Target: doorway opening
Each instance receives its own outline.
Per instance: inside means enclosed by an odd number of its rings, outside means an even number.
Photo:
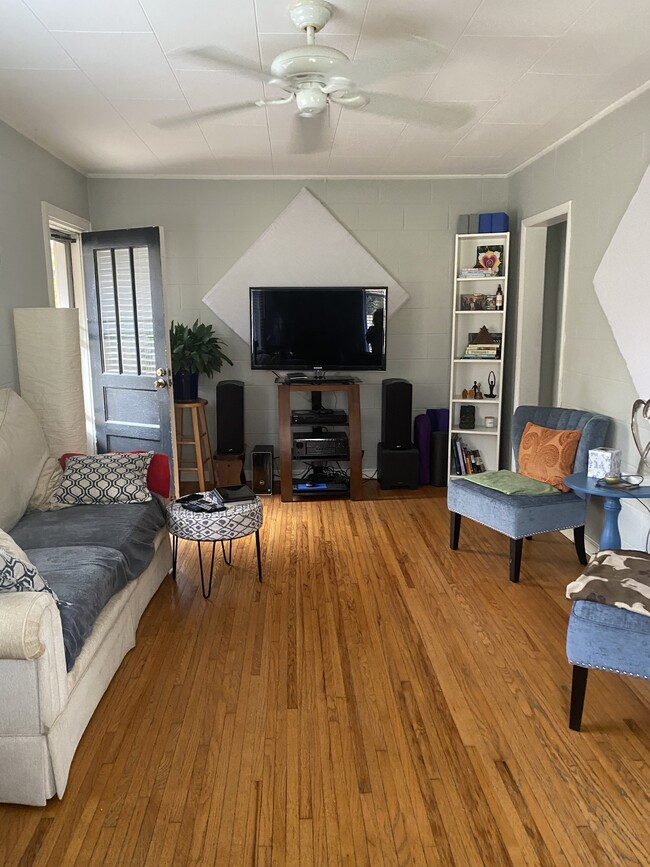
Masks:
[[[524,405],[562,406],[563,365],[568,269],[571,223],[571,202],[522,220],[517,333],[517,359],[514,382],[514,406]]]

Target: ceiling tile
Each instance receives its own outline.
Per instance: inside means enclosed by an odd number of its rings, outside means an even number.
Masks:
[[[0,68],[11,69],[75,69],[75,63],[51,35],[39,20],[22,4],[2,2],[0,8],[3,14],[3,24],[0,30]]]
[[[32,71],[0,70],[0,114],[7,122],[50,151],[89,171],[96,170],[100,164],[110,170],[112,156],[115,169],[122,167],[125,162],[137,162],[151,171],[159,169],[159,162],[137,135],[109,102],[101,97],[88,79],[79,71]]]
[[[226,72],[207,72],[186,71],[176,73],[182,91],[192,109],[199,111],[212,107],[255,101],[265,97],[262,84],[235,74]],[[246,126],[264,125],[266,122],[263,108],[251,108],[238,113],[236,120]],[[216,118],[215,122],[232,122],[232,115]]]
[[[220,157],[227,157],[232,154],[241,157],[250,158],[259,155],[266,158],[270,153],[270,147],[268,131],[265,127],[250,127],[244,128],[237,125],[229,125],[209,126],[205,124],[200,125],[213,154]]]
[[[502,97],[506,90],[524,74],[539,57],[546,52],[554,40],[548,37],[501,37],[463,36],[457,43],[427,94],[427,99],[458,100],[493,100]]]
[[[57,38],[79,66],[108,98],[173,99],[182,96],[177,82],[153,34],[78,33],[66,32],[57,34]]]
[[[467,30],[468,34],[500,36],[561,36],[587,10],[593,5],[593,0],[533,0],[484,0],[469,23]]]
[[[398,125],[351,125],[339,125],[336,133],[332,150],[332,155],[341,157],[354,156],[364,154],[371,158],[387,154],[394,145],[398,138],[402,127]]]
[[[448,48],[452,47],[465,30],[472,17],[481,4],[482,0],[438,0],[434,3],[429,0],[411,0],[397,4],[392,0],[374,0],[369,5],[364,26],[364,34],[386,34],[398,37],[402,35],[417,35],[437,41]]]
[[[527,73],[512,87],[499,103],[487,113],[483,119],[484,123],[516,123],[543,124],[552,118],[557,112],[594,87],[596,83],[593,76],[538,74]]]
[[[56,4],[50,0],[22,0],[49,30],[122,32],[151,32],[151,27],[138,0],[113,0],[109,3],[91,2],[80,3],[79,0],[56,0]]]
[[[191,4],[180,3],[176,0],[139,0],[163,48],[167,52],[179,49],[215,45],[232,52],[257,60],[258,56],[255,16],[253,0],[239,0],[235,3],[224,4],[210,0],[192,0]]]
[[[493,157],[500,157],[509,150],[516,142],[521,140],[530,133],[534,133],[536,128],[532,125],[520,124],[497,124],[479,123],[474,126],[460,142],[456,144],[450,152],[450,156]]]
[[[115,108],[139,137],[161,161],[176,160],[181,152],[188,159],[193,160],[201,158],[210,159],[212,154],[203,132],[196,122],[177,128],[163,129],[156,124],[161,118],[180,116],[188,110],[185,100],[120,100],[113,103]]]

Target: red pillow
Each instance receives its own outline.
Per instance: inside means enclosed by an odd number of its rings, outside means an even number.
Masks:
[[[156,493],[166,498],[170,496],[170,469],[168,455],[154,452],[152,459],[148,467],[147,474],[147,486],[151,492]],[[79,456],[80,453],[65,453],[59,459],[59,463],[64,470],[67,457],[72,457]],[[129,453],[139,453],[146,450],[135,450]]]

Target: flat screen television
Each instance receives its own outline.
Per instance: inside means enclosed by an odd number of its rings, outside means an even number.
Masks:
[[[251,338],[251,368],[256,369],[292,371],[308,369],[339,371],[386,370],[386,337],[387,287],[250,287]]]

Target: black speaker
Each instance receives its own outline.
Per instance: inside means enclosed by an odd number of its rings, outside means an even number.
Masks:
[[[255,445],[251,453],[252,471],[252,488],[255,494],[270,495],[273,491],[273,474],[274,452],[273,445]]]
[[[224,380],[217,383],[216,390],[216,455],[241,455],[245,452],[244,439],[244,382],[236,380]]]
[[[411,448],[399,450],[386,449],[384,443],[378,443],[377,450],[377,476],[381,489],[388,489],[398,487],[407,487],[416,490],[419,486],[419,452],[417,448]]]
[[[414,446],[411,438],[412,426],[412,384],[406,380],[397,378],[382,379],[382,406],[381,429],[381,441],[385,449],[410,449]]]

